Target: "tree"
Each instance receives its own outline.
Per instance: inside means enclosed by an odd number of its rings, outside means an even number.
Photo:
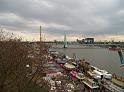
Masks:
[[[39,86],[35,84],[35,81],[38,80],[39,76],[43,71],[43,69],[39,67],[43,66],[39,64],[43,61],[43,58],[41,62],[39,59],[37,59],[35,61],[39,62],[36,68],[36,71],[30,76],[32,77],[27,77],[27,74],[29,74],[29,71],[32,72],[32,63],[34,59],[35,58],[30,58],[29,55],[30,54],[35,57],[34,53],[30,53],[32,48],[32,46],[27,42],[21,42],[21,40],[15,37],[14,37],[13,33],[11,36],[10,34],[6,35],[5,34],[4,32],[0,32],[0,92],[27,92],[29,91],[25,89],[29,89],[30,86],[33,90]],[[27,64],[31,66],[30,67],[26,67]],[[38,58],[42,57],[40,56],[38,56]],[[37,91],[35,92],[41,92],[39,91],[41,90]],[[34,92],[36,91],[31,91]]]

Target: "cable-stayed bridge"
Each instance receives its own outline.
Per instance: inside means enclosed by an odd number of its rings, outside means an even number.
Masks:
[[[108,48],[109,47],[117,47],[124,48],[124,42],[118,43],[107,43],[101,42],[97,42],[90,44],[84,44],[86,43],[80,44],[76,42],[67,42],[67,48],[78,48],[91,47],[95,48],[98,47]],[[47,44],[51,46],[52,47],[56,48],[60,48],[64,47],[64,42],[44,42]]]

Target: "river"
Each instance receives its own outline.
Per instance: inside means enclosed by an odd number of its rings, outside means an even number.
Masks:
[[[63,45],[57,45],[55,46],[54,44],[54,50],[58,51],[59,52],[63,53],[69,56],[69,57],[73,57],[73,53],[75,53],[77,58],[84,59],[89,62],[90,62],[90,64],[97,67],[101,69],[107,70],[108,72],[112,74],[115,73],[120,76],[123,76],[124,78],[124,69],[121,69],[120,67],[121,63],[120,65],[120,59],[118,54],[117,51],[111,51],[105,48],[99,48],[89,47],[77,48],[78,46],[81,47],[81,45],[69,45],[69,47],[65,49],[61,47],[63,47]],[[55,48],[56,47],[58,48]],[[124,53],[123,54],[124,56]]]

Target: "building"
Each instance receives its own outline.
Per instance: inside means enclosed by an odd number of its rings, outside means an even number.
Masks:
[[[94,42],[94,38],[84,38],[86,39],[78,40],[77,38],[77,42],[81,44],[93,44]]]
[[[94,42],[94,38],[86,38],[82,41],[84,41],[84,43],[89,44],[93,44]]]

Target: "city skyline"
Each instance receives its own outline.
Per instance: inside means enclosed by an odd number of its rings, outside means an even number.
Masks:
[[[110,40],[120,41],[124,41],[124,5],[123,7],[124,1],[120,0],[75,0],[61,0],[23,0],[19,1],[15,0],[1,0],[0,3],[0,27],[7,32],[13,33],[23,38],[23,40],[28,40],[30,41],[35,40],[39,40],[39,38],[40,24],[42,27],[42,38],[47,41],[59,40],[63,40],[64,38],[64,34],[67,34],[67,40],[72,41],[80,38],[91,37],[95,38],[95,39],[104,41],[105,40],[112,41]]]

